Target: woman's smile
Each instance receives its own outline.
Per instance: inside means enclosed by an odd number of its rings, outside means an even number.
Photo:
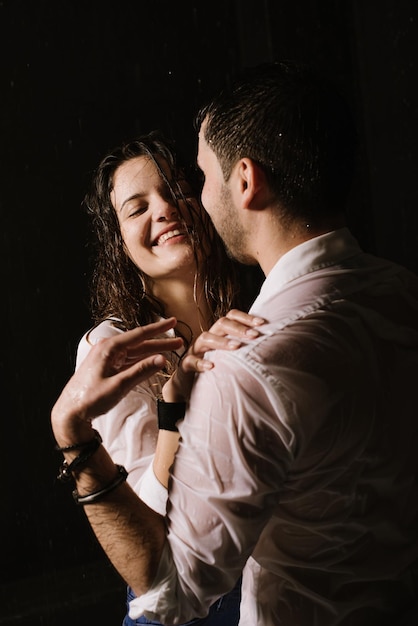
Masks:
[[[188,235],[184,227],[177,225],[167,230],[163,231],[156,239],[153,243],[152,246],[160,246],[164,244],[172,244],[181,243],[187,239]]]
[[[170,178],[168,169],[165,181],[156,164],[147,156],[139,156],[126,161],[115,171],[111,197],[120,225],[121,232],[128,254],[133,262],[154,281],[176,276],[177,278],[190,280],[190,275],[194,275],[195,263],[191,240],[179,208],[179,202],[175,198],[167,182]]]

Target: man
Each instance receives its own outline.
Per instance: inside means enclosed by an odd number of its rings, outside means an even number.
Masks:
[[[166,519],[157,515],[131,491],[101,445],[89,450],[73,473],[90,521],[105,551],[138,596],[130,605],[133,618],[145,611],[168,625],[204,615],[211,603],[232,586],[243,571],[241,626],[378,626],[405,618],[417,603],[418,543],[418,430],[415,405],[415,387],[418,368],[418,281],[401,267],[363,253],[345,226],[344,208],[352,174],[354,147],[352,126],[345,105],[333,88],[306,68],[290,64],[275,64],[258,68],[212,102],[200,115],[198,162],[204,174],[203,202],[232,256],[245,263],[258,263],[267,277],[250,312],[267,320],[256,339],[232,352],[212,351],[207,357],[215,365],[197,376],[180,430],[181,442],[173,468]],[[73,443],[92,441],[91,418],[119,399],[128,386],[161,366],[161,357],[150,357],[124,370],[124,351],[133,341],[133,358],[166,349],[151,336],[162,328],[155,326],[127,332],[120,341],[96,347],[53,407],[52,422],[57,443],[64,448],[68,463],[76,456]],[[164,400],[174,403],[186,399],[179,378],[164,389]],[[106,353],[116,351],[116,367]],[[178,412],[178,406],[169,404],[166,411]]]

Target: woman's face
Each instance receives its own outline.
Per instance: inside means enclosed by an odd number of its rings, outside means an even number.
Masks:
[[[137,266],[154,281],[170,278],[189,278],[194,276],[195,262],[190,239],[170,191],[151,158],[144,156],[139,156],[125,162],[116,170],[113,180],[114,187],[111,193],[111,199],[119,221],[122,237],[130,257]],[[161,164],[169,181],[170,177],[168,166],[162,162]]]

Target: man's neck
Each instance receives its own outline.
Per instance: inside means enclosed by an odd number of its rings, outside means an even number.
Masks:
[[[273,225],[267,222],[264,227],[260,229],[257,243],[256,258],[266,277],[281,257],[295,247],[318,236],[322,235],[345,226],[346,224],[343,216],[336,216],[335,218],[329,219],[320,226],[315,227],[308,223],[300,223],[289,226],[282,226],[278,221]]]

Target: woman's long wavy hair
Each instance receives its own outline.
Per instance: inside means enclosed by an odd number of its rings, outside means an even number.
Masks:
[[[118,317],[122,328],[126,330],[155,321],[165,314],[163,303],[152,295],[148,276],[130,259],[123,241],[118,220],[111,198],[115,171],[125,162],[139,156],[146,156],[154,162],[172,195],[173,203],[177,207],[190,235],[196,262],[196,278],[204,287],[204,296],[212,313],[213,321],[226,314],[231,308],[239,306],[236,267],[226,254],[225,249],[210,220],[200,203],[200,191],[188,175],[188,188],[192,189],[193,202],[190,201],[190,194],[184,192],[185,170],[178,162],[172,146],[157,130],[115,148],[103,158],[94,174],[89,192],[85,195],[84,204],[90,217],[94,236],[94,256],[91,277],[90,303],[93,319],[96,324],[110,317]],[[162,161],[169,165],[170,179],[161,166]]]

